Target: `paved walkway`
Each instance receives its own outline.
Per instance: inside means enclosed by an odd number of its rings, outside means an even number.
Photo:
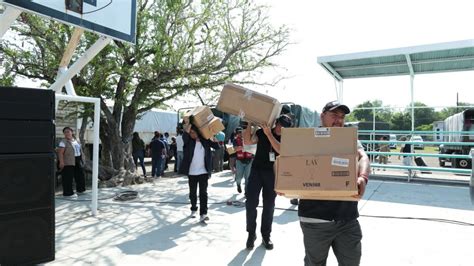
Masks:
[[[96,218],[89,215],[90,193],[73,200],[56,199],[56,260],[47,265],[281,265],[303,265],[304,249],[295,206],[291,206],[288,199],[277,196],[272,238],[276,247],[271,251],[266,251],[261,245],[250,251],[246,251],[245,212],[242,195],[237,193],[229,170],[215,175],[210,179],[209,192],[209,209],[210,221],[206,224],[199,223],[197,219],[189,218],[188,190],[186,177],[162,178],[154,182],[127,188],[139,191],[139,199],[127,202],[116,202],[111,197],[126,188],[110,188],[100,190],[99,214]],[[474,233],[474,209],[469,197],[469,188],[465,186],[448,186],[371,180],[365,198],[358,203],[361,215],[360,222],[364,232],[362,265],[473,265],[472,240]],[[338,265],[331,251],[327,265]],[[230,206],[225,203],[231,198],[237,206]],[[258,235],[257,244],[262,240]],[[389,217],[404,217],[403,219]]]

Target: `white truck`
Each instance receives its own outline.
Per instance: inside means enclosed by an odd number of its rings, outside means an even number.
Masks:
[[[467,109],[459,113],[453,115],[449,117],[444,120],[444,131],[459,132],[463,131],[470,132],[474,132],[474,109],[470,108],[472,109]],[[442,144],[439,149],[439,154],[459,154],[466,155],[470,154],[470,150],[473,146],[458,145]],[[442,134],[444,142],[474,142],[474,134],[450,133]],[[439,157],[439,162],[440,166],[445,166],[445,162],[450,162],[452,168],[471,168],[472,162],[470,159],[465,159],[447,158]]]

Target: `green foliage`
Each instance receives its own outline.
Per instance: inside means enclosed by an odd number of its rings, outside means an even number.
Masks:
[[[258,5],[251,1],[229,0],[202,1],[168,0],[139,0],[138,4],[136,45],[118,42],[108,46],[87,65],[72,81],[78,95],[100,97],[102,101],[101,141],[104,145],[113,148],[121,143],[106,143],[128,138],[132,133],[135,121],[138,115],[155,107],[163,106],[167,100],[183,95],[193,95],[197,93],[205,95],[206,103],[212,103],[216,100],[217,90],[227,81],[242,83],[255,83],[262,69],[275,66],[271,59],[282,53],[289,43],[289,31],[285,26],[275,27],[270,23],[266,7]],[[72,33],[71,27],[33,15],[22,13],[19,22],[12,28],[18,37],[13,40],[1,40],[0,51],[8,65],[8,77],[21,76],[27,78],[41,80],[44,86],[48,86],[55,81],[59,64]],[[97,40],[98,35],[85,33],[76,51],[75,55],[80,55]],[[106,108],[105,101],[114,103],[113,109]],[[122,166],[121,158],[117,158],[117,163]],[[8,78],[3,78],[2,82],[9,82]]]

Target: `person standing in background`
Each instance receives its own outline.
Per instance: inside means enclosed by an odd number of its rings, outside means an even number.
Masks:
[[[152,140],[149,146],[150,146],[152,161],[152,177],[158,177],[161,175],[162,171],[162,165],[163,155],[166,150],[165,144],[160,140],[160,133],[157,131],[155,131],[155,135]]]
[[[236,169],[235,180],[237,185],[237,189],[238,193],[242,193],[241,183],[243,177],[245,181],[245,190],[246,192],[246,187],[248,183],[248,179],[252,165],[253,155],[252,153],[246,152],[244,151],[244,147],[242,133],[242,128],[238,127],[236,130],[236,136],[233,145],[236,152]]]
[[[215,135],[215,137],[219,144],[220,148],[215,150],[214,153],[213,161],[214,169],[216,172],[220,172],[223,171],[224,150],[225,133],[221,131]]]
[[[139,160],[140,164],[140,165],[142,169],[143,175],[146,179],[146,171],[144,163],[145,150],[145,146],[144,142],[140,137],[138,132],[134,132],[133,134],[132,141],[132,155],[135,166],[137,171],[138,163]]]
[[[69,197],[74,195],[73,184],[73,179],[76,184],[76,189],[77,193],[81,193],[85,192],[85,179],[83,165],[81,145],[80,144],[73,135],[73,130],[69,127],[64,127],[63,132],[65,139],[60,142],[58,150],[59,168],[61,171],[63,191],[63,196]]]
[[[183,157],[183,148],[184,144],[183,139],[183,130],[182,128],[178,128],[177,130],[176,145],[176,149],[177,153],[176,158],[176,168],[179,172],[181,161],[182,163]]]

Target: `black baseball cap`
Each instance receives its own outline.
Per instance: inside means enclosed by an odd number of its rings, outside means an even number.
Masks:
[[[332,111],[337,109],[341,109],[345,114],[349,114],[350,113],[350,109],[345,105],[342,104],[338,101],[330,101],[332,102],[328,102],[324,107],[322,111],[323,113],[327,111]]]
[[[291,127],[292,125],[292,119],[287,115],[280,115],[277,119],[276,121],[283,127]]]

